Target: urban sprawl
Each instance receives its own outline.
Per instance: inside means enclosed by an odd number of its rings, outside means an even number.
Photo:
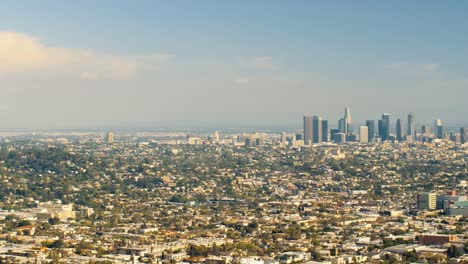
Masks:
[[[440,119],[417,130],[414,116],[410,113],[406,122],[398,119],[393,127],[388,113],[376,122],[369,120],[354,130],[350,110],[346,108],[344,117],[338,121],[338,129],[329,129],[327,121],[317,116],[303,116],[303,129],[296,132],[262,132],[247,134],[241,132],[223,131],[206,134],[180,132],[109,133],[85,132],[11,133],[0,138],[0,263],[156,263],[259,264],[322,263],[337,264],[360,263],[468,263],[468,200],[466,196],[468,180],[468,127],[447,132]]]

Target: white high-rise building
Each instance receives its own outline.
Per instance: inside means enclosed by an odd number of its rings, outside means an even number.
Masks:
[[[360,143],[368,143],[369,139],[368,127],[366,126],[360,126],[360,130],[359,128],[360,134]]]
[[[348,131],[352,130],[351,129],[351,126],[352,120],[349,107],[345,107],[345,111],[344,118],[346,121],[346,126]]]

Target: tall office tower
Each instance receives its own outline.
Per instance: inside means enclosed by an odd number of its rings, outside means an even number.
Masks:
[[[404,135],[402,123],[401,119],[397,119],[396,126],[396,137],[398,141],[402,142],[403,140]]]
[[[382,120],[378,120],[378,135],[382,140],[383,130],[383,122]]]
[[[436,128],[436,134],[437,132],[436,138],[441,139],[445,138],[444,137],[444,129],[442,125],[438,126]]]
[[[338,143],[342,143],[346,142],[346,135],[343,133],[335,133],[332,138],[333,142]]]
[[[322,142],[327,142],[329,141],[328,132],[328,121],[326,120],[322,120]]]
[[[312,116],[304,116],[304,120],[303,124],[304,128],[304,141],[306,145],[310,145],[312,143],[313,131],[313,127]]]
[[[430,126],[428,125],[423,125],[421,128],[422,136],[429,137],[430,135]]]
[[[322,118],[315,116],[313,118],[313,143],[321,143],[322,141]]]
[[[382,136],[381,134],[382,141],[385,141],[389,139],[390,133],[390,115],[388,114],[383,114],[382,117]]]
[[[468,127],[463,127],[461,128],[460,129],[460,142],[463,144],[467,142],[468,142]]]
[[[415,125],[414,115],[411,113],[409,114],[408,115],[407,133],[407,134],[411,140],[416,140]]]
[[[214,138],[213,136],[214,141],[219,142],[220,140],[219,132],[217,131],[214,132]]]
[[[281,145],[286,145],[287,141],[287,136],[286,132],[281,132]]]
[[[450,141],[457,142],[461,139],[460,138],[458,134],[453,131],[452,131],[450,132],[449,133],[449,137]]]
[[[433,193],[425,192],[423,193],[418,193],[417,195],[417,199],[418,209],[434,210],[436,209],[436,205],[437,197],[436,193]]]
[[[339,119],[338,125],[340,133],[347,134],[348,130],[347,124],[347,120],[344,118],[340,118],[342,119]]]
[[[368,128],[368,140],[370,143],[375,136],[375,124],[374,120],[366,120],[366,125]]]
[[[298,140],[303,140],[303,134],[298,133],[295,135],[295,139]]]
[[[106,135],[106,139],[107,143],[113,143],[114,139],[114,136],[112,132],[108,132]]]
[[[443,130],[442,121],[440,119],[436,119],[434,123],[434,138],[441,139],[442,139],[444,135],[443,136],[444,132]]]
[[[330,129],[330,140],[334,142],[337,142],[333,140],[336,138],[335,137],[336,134],[340,133],[339,129]]]
[[[360,143],[368,143],[369,141],[369,131],[368,126],[360,126],[360,131],[359,129],[360,133]]]
[[[347,132],[350,131],[351,131],[351,126],[352,120],[349,107],[345,107],[344,119],[346,119],[346,122]]]

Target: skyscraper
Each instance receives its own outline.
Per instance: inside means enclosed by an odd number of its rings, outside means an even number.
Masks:
[[[468,142],[468,127],[463,127],[461,128],[460,129],[460,142],[463,144],[467,142]]]
[[[430,126],[428,125],[424,125],[421,127],[421,131],[423,135],[423,136],[428,137],[430,136]]]
[[[347,124],[347,120],[345,118],[341,118],[338,123],[339,131],[340,133],[347,134],[348,130]]]
[[[408,115],[408,119],[407,134],[411,140],[416,140],[415,125],[414,115],[411,113],[409,114]]]
[[[388,114],[383,114],[382,117],[382,133],[381,135],[382,141],[385,141],[389,139],[390,133],[390,115]]]
[[[382,140],[383,128],[383,122],[382,120],[378,120],[378,135]]]
[[[404,131],[403,133],[403,128],[401,119],[397,119],[396,126],[396,137],[398,141],[402,142],[403,141],[403,137],[404,135],[403,136]]]
[[[434,138],[441,139],[443,138],[444,134],[444,132],[442,122],[440,119],[436,119],[434,123]]]
[[[322,141],[322,118],[315,116],[313,118],[313,134],[312,132],[313,143],[321,143]]]
[[[327,142],[329,141],[328,132],[328,121],[326,120],[322,120],[322,142]]]
[[[306,145],[308,145],[312,143],[313,127],[312,116],[304,116],[303,122],[304,136],[304,141]]]
[[[351,126],[352,120],[349,107],[345,107],[344,120],[345,118],[346,122],[347,131],[351,131]]]
[[[339,133],[340,133],[339,129],[330,129],[330,141],[336,142],[335,140],[336,136],[335,135]]]
[[[369,141],[369,135],[368,130],[369,132],[368,126],[360,126],[360,130],[359,128],[360,134],[360,143],[368,143]]]
[[[114,136],[112,132],[108,132],[106,135],[106,139],[107,143],[113,143],[114,139]]]
[[[282,145],[286,145],[287,141],[287,136],[286,132],[281,132],[281,143]]]
[[[368,140],[370,143],[375,136],[375,121],[373,120],[366,120],[366,125],[368,128]]]

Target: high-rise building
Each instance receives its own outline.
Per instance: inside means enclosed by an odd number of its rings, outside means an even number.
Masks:
[[[333,142],[338,143],[342,143],[346,142],[346,135],[344,133],[338,132],[340,133],[335,133],[332,138]]]
[[[281,132],[281,145],[286,145],[287,141],[287,133],[285,132]]]
[[[370,143],[375,136],[375,121],[373,120],[366,120],[366,125],[368,128],[368,137]]]
[[[345,118],[346,122],[347,132],[352,130],[351,129],[352,125],[351,126],[352,120],[349,107],[345,107],[344,120]]]
[[[463,127],[461,128],[460,129],[460,142],[463,144],[467,142],[468,142],[468,127]]]
[[[378,135],[380,139],[382,139],[383,131],[383,122],[382,120],[378,120]]]
[[[328,121],[326,120],[322,120],[322,142],[327,142],[329,141],[328,132]]]
[[[430,142],[432,140],[431,135],[430,126],[428,125],[422,125],[421,128],[421,132],[419,140],[422,142]]]
[[[312,132],[313,143],[321,143],[322,141],[322,118],[315,116],[313,118],[313,134]]]
[[[407,134],[412,141],[416,140],[415,125],[414,115],[411,113],[409,114],[408,115]]]
[[[359,138],[360,143],[368,143],[369,141],[369,134],[368,130],[369,132],[368,126],[360,126],[360,130],[359,128],[360,134],[360,140]]]
[[[396,136],[397,140],[401,142],[402,141],[403,141],[404,134],[403,130],[404,132],[401,119],[397,119],[396,126]]]
[[[338,125],[340,133],[347,134],[348,132],[348,124],[346,119],[344,118],[343,118],[339,120]]]
[[[441,139],[444,137],[444,131],[443,127],[442,122],[440,119],[436,119],[434,123],[434,138]]]
[[[431,132],[430,131],[430,126],[428,125],[423,125],[421,128],[422,136],[429,137]]]
[[[313,121],[312,123],[313,117],[311,116],[304,116],[303,124],[304,134],[304,141],[306,145],[308,145],[312,143],[313,137]]]
[[[303,134],[298,133],[295,135],[295,139],[298,140],[303,140]]]
[[[437,126],[436,129],[436,138],[439,139],[443,139],[444,137],[444,128],[441,124],[440,126]]]
[[[382,117],[382,125],[381,123],[382,129],[382,133],[381,135],[382,141],[385,141],[389,139],[390,133],[390,115],[388,114],[383,114]]]
[[[336,138],[335,135],[341,132],[340,131],[339,129],[331,129],[330,132],[330,140],[334,142],[336,142],[334,139]]]
[[[456,143],[460,142],[460,135],[457,133],[453,131],[452,130],[449,134],[450,141],[456,142]]]
[[[106,135],[106,139],[107,143],[113,143],[114,139],[114,134],[112,132],[108,132]]]
[[[417,199],[418,209],[433,210],[437,209],[436,208],[437,201],[437,197],[436,193],[433,193],[426,192],[422,193],[418,193],[417,195]]]

